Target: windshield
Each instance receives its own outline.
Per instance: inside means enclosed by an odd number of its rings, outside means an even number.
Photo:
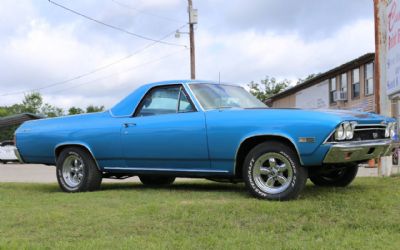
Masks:
[[[226,108],[266,108],[268,107],[252,95],[243,88],[239,86],[226,85],[216,84],[190,84],[190,87],[197,99],[205,110],[213,109]]]

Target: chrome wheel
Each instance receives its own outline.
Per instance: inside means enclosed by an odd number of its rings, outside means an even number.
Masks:
[[[272,152],[270,153],[266,153],[262,155],[255,161],[253,171],[253,178],[257,186],[263,191],[267,193],[274,194],[280,193],[286,190],[290,184],[293,178],[293,169],[289,160],[281,154]]]
[[[83,161],[79,156],[75,155],[70,155],[65,159],[63,164],[62,167],[62,175],[63,179],[68,186],[72,188],[78,187],[81,183],[83,179],[84,175],[84,165]]]

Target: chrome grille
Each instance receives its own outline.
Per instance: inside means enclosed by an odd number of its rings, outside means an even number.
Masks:
[[[347,141],[361,141],[387,139],[385,136],[386,125],[384,124],[358,124],[355,129],[353,139],[349,140],[344,140]],[[332,134],[332,135],[328,140],[328,142],[335,142],[334,134]]]
[[[371,125],[369,124],[358,124],[355,129],[354,134],[353,141],[375,140],[381,139],[385,139],[385,133],[386,125],[382,124]]]

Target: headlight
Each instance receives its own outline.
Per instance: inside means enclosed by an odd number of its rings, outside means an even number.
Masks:
[[[346,137],[345,133],[344,124],[342,124],[344,123],[340,124],[338,128],[336,129],[335,134],[335,139],[338,140],[344,140]]]
[[[355,122],[342,122],[338,127],[335,132],[335,139],[338,140],[345,140],[345,139],[349,140],[353,139],[354,135],[354,130],[356,126],[357,123]]]
[[[396,123],[394,122],[390,122],[392,123],[388,123],[388,124],[385,131],[385,137],[389,137],[393,139],[395,137],[396,133]]]

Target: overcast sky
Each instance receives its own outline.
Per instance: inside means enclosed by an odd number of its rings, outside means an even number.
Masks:
[[[103,26],[62,9],[44,0],[0,0],[0,106],[21,102],[24,92],[39,88],[46,102],[65,108],[72,106],[85,107],[89,104],[104,105],[108,108],[142,84],[155,81],[174,79],[186,79],[190,77],[189,50],[181,46],[157,44]],[[195,35],[196,43],[197,79],[217,80],[220,71],[222,81],[242,84],[263,79],[266,75],[291,79],[303,78],[312,73],[323,72],[374,50],[373,0],[284,0],[193,0],[194,7],[198,9],[199,19]],[[174,37],[173,31],[187,23],[187,0],[53,0],[56,2],[104,22],[150,38],[159,39],[171,34],[165,41],[176,44],[188,45],[188,36],[183,33],[179,39]],[[189,28],[185,26],[180,30],[185,33]],[[109,63],[113,66],[98,70]],[[72,81],[63,81],[85,75]],[[91,75],[85,73],[97,71]]]

